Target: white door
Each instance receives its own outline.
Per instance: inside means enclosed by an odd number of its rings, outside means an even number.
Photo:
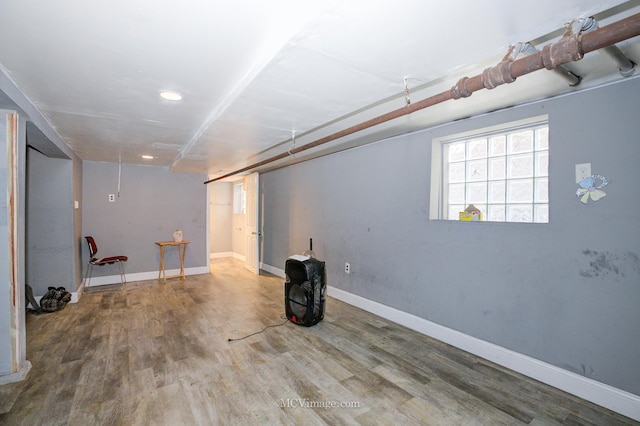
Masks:
[[[254,173],[245,177],[243,183],[246,194],[246,224],[245,228],[246,232],[246,259],[245,264],[246,268],[256,274],[259,274],[259,249],[260,241],[259,218],[258,210],[259,174]]]

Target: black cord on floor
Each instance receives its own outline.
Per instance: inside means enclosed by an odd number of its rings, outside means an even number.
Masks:
[[[259,334],[263,332],[269,328],[281,326],[288,322],[288,318],[286,318],[285,314],[281,314],[280,317],[282,319],[286,319],[281,323],[269,325],[264,328],[261,330],[239,338],[229,338],[228,341],[229,342],[237,341],[245,339],[254,335]]]

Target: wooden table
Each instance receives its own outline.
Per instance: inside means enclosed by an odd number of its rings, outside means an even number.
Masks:
[[[183,240],[179,242],[171,241],[166,241],[156,242],[154,243],[160,247],[160,264],[158,280],[164,279],[165,284],[167,279],[174,278],[178,278],[185,279],[184,263],[184,259],[186,251],[186,247],[191,242]],[[179,274],[167,276],[165,272],[164,253],[166,246],[176,246],[178,247],[180,263],[180,270]]]

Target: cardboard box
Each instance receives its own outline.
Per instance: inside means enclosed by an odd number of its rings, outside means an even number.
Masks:
[[[471,203],[465,210],[465,211],[459,213],[459,220],[464,221],[482,221],[482,212],[473,205]]]

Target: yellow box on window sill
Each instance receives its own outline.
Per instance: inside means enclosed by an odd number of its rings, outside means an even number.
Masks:
[[[482,212],[475,207],[474,205],[470,204],[463,212],[459,212],[459,220],[462,221],[482,221]]]

